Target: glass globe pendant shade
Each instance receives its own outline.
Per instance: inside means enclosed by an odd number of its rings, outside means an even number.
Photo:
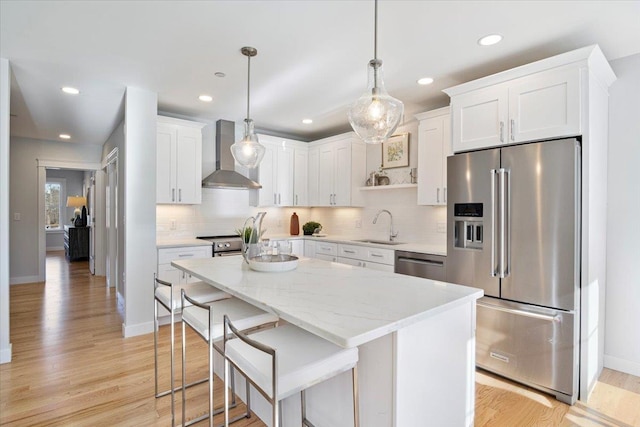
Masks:
[[[256,168],[262,160],[265,154],[266,148],[259,143],[257,135],[255,134],[253,120],[249,119],[245,119],[245,130],[243,138],[239,141],[235,142],[231,147],[231,152],[235,160],[241,165],[251,169]]]
[[[393,134],[401,120],[405,108],[401,101],[389,95],[384,87],[382,61],[375,59],[369,62],[368,69],[368,84],[367,91],[355,101],[348,112],[348,120],[356,133],[365,143],[376,144],[384,142]]]

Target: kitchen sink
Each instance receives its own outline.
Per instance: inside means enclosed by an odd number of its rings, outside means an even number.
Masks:
[[[399,245],[404,244],[404,242],[400,242],[384,240],[368,239],[363,239],[359,240],[353,240],[356,242],[387,245]]]

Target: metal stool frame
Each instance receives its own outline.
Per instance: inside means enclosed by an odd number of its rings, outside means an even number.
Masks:
[[[232,420],[228,420],[228,409],[232,408],[229,404],[229,395],[226,384],[229,378],[229,369],[231,365],[243,375],[256,389],[272,406],[272,427],[281,427],[282,409],[281,400],[278,400],[277,387],[278,370],[277,365],[277,350],[250,338],[234,326],[226,315],[224,317],[224,336],[223,347],[225,367],[224,369],[225,393],[225,422],[224,426],[227,427]],[[271,356],[272,360],[272,398],[264,390],[239,367],[226,356],[226,345],[228,340],[233,338],[234,336],[251,346]],[[352,383],[354,414],[354,427],[359,427],[359,399],[357,381],[357,363],[352,369]],[[306,408],[305,389],[301,390],[301,404],[302,426],[315,427],[306,417]]]
[[[214,344],[214,340],[202,334],[191,324],[183,319],[182,324],[182,426],[186,427],[208,418],[210,427],[213,427],[213,416],[224,412],[225,407],[214,409],[213,396],[214,366],[214,350],[224,357],[223,350]],[[209,377],[204,381],[209,381],[209,413],[185,423],[186,415],[186,401],[185,390],[189,385],[185,385],[186,371],[186,327],[187,325],[208,344],[209,360]],[[184,310],[186,302],[190,303],[194,306],[208,311],[209,325],[209,336],[214,327],[214,307],[194,300],[188,296],[183,289],[181,293],[182,303],[182,309]],[[242,419],[251,417],[249,386],[249,382],[245,381],[246,405],[246,412],[233,418],[229,423],[233,423]],[[249,333],[264,329],[272,325],[277,327],[277,322],[274,322],[247,329],[243,333]],[[230,407],[236,407],[234,375],[231,378],[231,383],[233,390],[233,399]]]

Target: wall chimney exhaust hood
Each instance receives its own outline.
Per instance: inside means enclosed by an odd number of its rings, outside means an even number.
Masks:
[[[215,147],[216,159],[216,170],[202,181],[202,187],[207,188],[236,189],[261,189],[261,185],[235,171],[235,161],[231,153],[230,148],[235,141],[235,126],[234,122],[219,119],[216,123],[216,143]]]

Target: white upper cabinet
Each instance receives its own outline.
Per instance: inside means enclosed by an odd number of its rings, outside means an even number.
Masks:
[[[328,138],[312,143],[309,153],[309,206],[361,206],[363,202],[358,187],[363,186],[366,180],[366,149],[364,143],[352,132]]]
[[[460,152],[501,145],[577,135],[581,134],[580,109],[580,68],[575,65],[566,65],[513,78],[498,82],[502,73],[490,78],[497,83],[471,90],[463,89],[474,82],[445,90],[451,97],[451,106],[453,126],[453,152]],[[524,67],[519,68],[519,75]]]
[[[451,153],[451,139],[449,106],[440,109],[416,115],[419,121],[418,140],[418,178],[417,201],[418,205],[446,205],[447,179],[447,158]]]
[[[308,206],[308,185],[309,163],[308,159],[309,151],[307,147],[296,147],[294,150],[294,162],[293,193],[293,206]]]
[[[265,146],[266,150],[265,155],[259,167],[258,174],[258,181],[263,187],[259,190],[255,190],[257,197],[253,193],[251,197],[251,204],[254,206],[295,206],[294,190],[295,184],[295,153],[298,145],[304,143],[297,141],[265,135],[259,135],[260,143]],[[298,188],[298,201],[301,197],[306,199],[306,192],[302,195],[302,189],[306,188],[307,181],[305,176],[304,185]]]
[[[307,178],[308,204],[310,206],[319,206],[319,155],[320,149],[317,147],[310,147],[308,151],[308,174]]]
[[[158,116],[157,121],[157,174],[156,178],[157,194],[156,202],[160,204],[201,204],[202,156],[202,129],[206,124]]]
[[[574,67],[557,70],[553,70],[518,79],[509,89],[509,128],[510,142],[519,142],[545,139],[555,137],[580,135],[580,70]]]

